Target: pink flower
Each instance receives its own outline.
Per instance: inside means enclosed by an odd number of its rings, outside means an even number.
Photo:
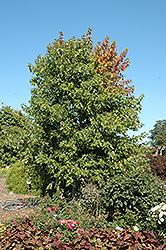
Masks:
[[[49,233],[51,234],[53,231],[53,229],[50,229]]]
[[[24,200],[21,200],[21,204],[24,204]]]
[[[30,216],[26,215],[25,218],[26,219]]]
[[[81,223],[77,222],[75,223],[78,225]]]
[[[63,245],[63,247],[66,247],[66,245]]]
[[[46,210],[51,211],[53,209],[50,207]]]
[[[57,232],[56,235],[56,236],[60,237],[61,235],[61,234]]]
[[[72,210],[68,209],[66,210],[69,212]]]
[[[84,230],[84,229],[77,228],[77,229],[76,233],[81,232],[85,231]]]
[[[83,217],[83,219],[86,219],[86,217]]]
[[[57,192],[58,191],[61,189],[57,188]]]
[[[67,228],[72,229],[72,226],[69,224],[67,224]]]
[[[72,226],[70,227],[74,227],[75,225],[73,220],[70,225]]]
[[[65,220],[61,220],[60,219],[59,224],[63,225],[62,224],[66,223],[66,221]]]
[[[35,215],[39,217],[41,215],[37,214]]]
[[[17,223],[15,220],[14,222],[15,226]]]
[[[56,212],[60,207],[55,207]]]
[[[50,206],[52,203],[51,201]]]

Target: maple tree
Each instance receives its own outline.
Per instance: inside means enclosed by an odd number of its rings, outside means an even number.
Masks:
[[[136,99],[133,93],[134,87],[130,86],[131,80],[126,80],[123,73],[129,64],[129,59],[126,58],[127,52],[126,48],[118,57],[115,40],[110,46],[108,38],[94,48],[91,36],[91,29],[80,39],[73,38],[65,42],[61,31],[59,39],[55,39],[53,44],[48,44],[47,48],[47,52],[45,56],[38,55],[34,65],[29,64],[29,70],[33,75],[30,82],[33,87],[31,90],[30,106],[24,106],[24,110],[28,116],[32,118],[35,126],[31,148],[31,154],[26,154],[25,161],[29,165],[33,165],[36,172],[42,176],[48,188],[64,187],[73,185],[78,186],[82,182],[105,180],[118,173],[139,167],[144,157],[144,148],[138,142],[141,137],[137,136],[130,137],[128,134],[129,129],[134,131],[142,126],[138,116],[142,108],[141,103],[143,95]]]

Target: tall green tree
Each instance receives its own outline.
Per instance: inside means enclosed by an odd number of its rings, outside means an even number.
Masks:
[[[126,49],[118,56],[116,48],[116,42],[109,44],[108,38],[93,48],[93,42],[91,38],[91,29],[80,39],[73,38],[67,41],[63,40],[63,33],[60,33],[59,39],[55,39],[53,44],[48,44],[47,51],[45,56],[38,55],[34,65],[29,64],[29,69],[33,76],[30,82],[32,86],[30,104],[28,107],[24,106],[24,110],[28,116],[32,118],[35,125],[35,132],[31,149],[31,154],[27,154],[25,161],[30,165],[34,164],[34,171],[38,171],[45,180],[45,184],[49,187],[64,187],[72,185],[78,185],[83,179],[86,181],[98,181],[101,179],[107,179],[116,174],[140,166],[140,160],[143,155],[143,147],[138,143],[139,137],[130,137],[128,134],[129,129],[134,131],[142,126],[139,119],[139,113],[142,107],[141,103],[143,95],[136,99],[133,93],[133,87],[129,86],[130,81],[126,81],[123,73],[129,64],[129,59],[126,57],[127,53]]]
[[[166,119],[162,119],[164,120],[160,120],[156,121],[156,122],[152,130],[148,131],[150,132],[150,134],[149,138],[152,146],[157,146],[155,145],[164,146],[162,145],[166,146]]]

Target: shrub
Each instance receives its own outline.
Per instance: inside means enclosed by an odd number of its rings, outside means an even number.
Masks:
[[[128,229],[123,231],[106,229],[105,230],[101,229],[91,229],[84,233],[84,232],[79,234],[77,238],[73,240],[70,244],[67,245],[66,249],[70,250],[73,249],[87,249],[91,250],[102,249],[157,249],[165,249],[166,245],[166,244],[160,245],[160,244],[153,233],[145,232],[132,232]]]
[[[42,184],[41,177],[40,179],[37,175],[36,177],[31,183],[31,190],[29,191],[28,188],[27,179],[28,181],[28,175],[24,172],[23,165],[20,161],[16,163],[11,165],[11,168],[7,174],[6,181],[9,187],[8,186],[8,190],[12,190],[14,193],[19,194],[29,194],[27,193],[30,192],[32,194],[37,196],[38,195],[42,194],[42,190],[41,189]]]
[[[107,183],[100,183],[101,192],[100,193],[100,201],[104,209],[108,216],[107,219],[110,221],[117,221],[118,225],[124,227],[138,225],[140,230],[152,230],[152,232],[157,232],[165,230],[163,226],[158,224],[158,220],[154,218],[148,220],[150,214],[149,210],[160,203],[165,201],[166,197],[164,189],[157,185],[156,178],[152,174],[142,170],[135,171],[131,171],[128,173],[123,174],[112,177]]]
[[[24,219],[20,224],[16,224],[12,226],[8,226],[5,231],[0,233],[0,245],[1,249],[8,250],[13,249],[11,250],[18,249],[59,249],[62,244],[56,239],[52,237],[47,234],[42,230],[38,229],[35,228],[34,223],[34,222],[28,219]],[[52,245],[56,246],[56,248],[52,248],[50,244],[55,243]]]
[[[159,178],[160,180],[165,181],[166,181],[166,156],[162,156],[158,155],[158,156],[151,155],[147,155],[147,156],[150,160],[149,165],[150,163],[151,170],[154,175],[155,176]]]

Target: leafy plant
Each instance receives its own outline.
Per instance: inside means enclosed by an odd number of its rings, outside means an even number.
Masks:
[[[66,245],[68,246],[65,248],[69,250],[74,249],[91,249],[89,250],[102,249],[143,249],[141,250],[147,249],[151,250],[152,249],[158,250],[165,249],[166,245],[163,241],[164,244],[160,245],[160,244],[156,238],[155,235],[149,232],[133,232],[129,229],[121,231],[117,230],[104,229],[91,229],[86,232],[83,232],[78,235],[71,243]],[[166,242],[166,238],[165,241]]]
[[[152,219],[149,212],[150,209],[155,206],[166,200],[166,193],[162,187],[157,185],[156,179],[151,173],[144,170],[136,170],[138,171],[133,171],[112,177],[107,183],[100,184],[101,191],[100,193],[101,203],[105,211],[108,215],[108,221],[117,221],[117,224],[125,228],[128,226],[133,226],[137,225],[140,231],[147,230],[158,233],[159,231],[163,231],[164,227],[158,224],[157,219],[153,220]]]
[[[15,223],[15,225],[6,227],[6,231],[0,232],[0,245],[1,249],[7,250],[20,249],[42,249],[60,249],[60,246],[62,246],[62,243],[57,240],[59,239],[56,239],[47,234],[42,230],[39,229],[37,230],[34,225],[34,222],[28,219],[24,219],[26,220],[22,220],[20,224]],[[55,248],[51,247],[52,243],[54,243]]]

